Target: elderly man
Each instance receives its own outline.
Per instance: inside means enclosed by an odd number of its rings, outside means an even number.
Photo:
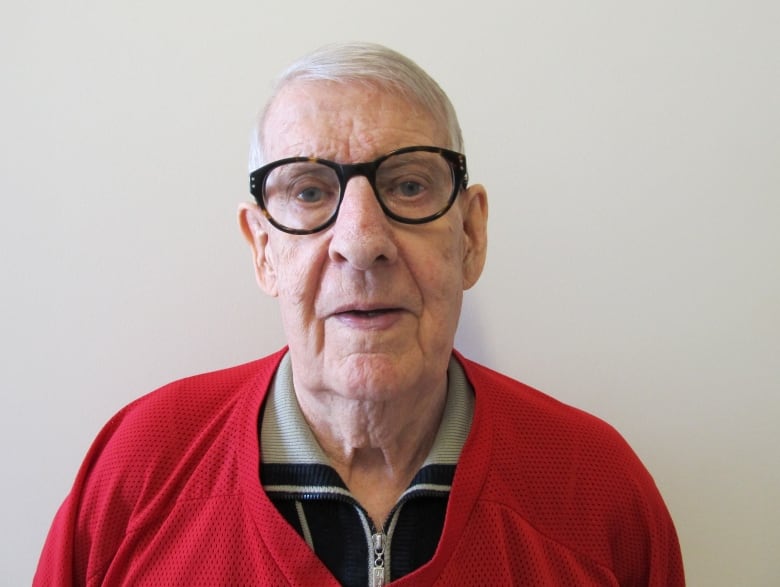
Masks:
[[[39,585],[382,585],[393,581],[400,585],[683,585],[682,566],[674,527],[650,475],[619,435],[604,423],[462,357],[452,349],[463,293],[479,279],[486,253],[487,194],[481,185],[469,184],[460,131],[451,103],[435,82],[408,58],[376,45],[339,45],[313,52],[283,74],[259,122],[252,154],[251,191],[257,203],[240,206],[239,224],[251,248],[260,289],[278,300],[289,347],[253,363],[173,383],[129,405],[108,423],[93,445],[51,529],[34,582]]]

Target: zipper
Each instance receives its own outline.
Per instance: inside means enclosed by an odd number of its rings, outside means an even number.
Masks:
[[[385,584],[385,569],[384,565],[385,547],[387,537],[383,532],[379,532],[372,535],[373,560],[373,564],[371,572],[371,580],[370,587],[383,587]]]

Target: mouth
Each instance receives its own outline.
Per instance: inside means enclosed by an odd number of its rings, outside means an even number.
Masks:
[[[397,324],[403,313],[403,309],[396,307],[372,307],[368,308],[354,307],[343,307],[331,315],[340,323],[350,328],[361,330],[384,330],[392,327]]]
[[[397,308],[377,308],[375,309],[366,310],[356,309],[347,309],[339,311],[334,314],[337,316],[353,316],[357,318],[364,318],[368,319],[394,313],[400,312],[401,310]]]

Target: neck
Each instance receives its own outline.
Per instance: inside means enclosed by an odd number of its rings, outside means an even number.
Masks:
[[[382,527],[388,514],[421,466],[431,449],[437,433],[446,401],[447,384],[446,376],[438,384],[420,392],[402,393],[390,400],[376,401],[349,398],[330,391],[305,392],[296,386],[296,392],[301,409],[315,437],[332,464],[354,496],[367,511],[377,527]]]

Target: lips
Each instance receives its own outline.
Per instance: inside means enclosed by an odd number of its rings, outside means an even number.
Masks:
[[[396,308],[376,308],[378,309],[366,310],[360,310],[356,309],[352,310],[346,310],[338,312],[337,311],[337,315],[353,315],[357,317],[361,317],[370,318],[386,314],[392,312],[399,312],[400,310]]]
[[[330,315],[340,323],[346,325],[352,328],[363,329],[381,330],[390,327],[396,323],[403,313],[403,308],[381,305],[370,306],[356,306],[341,307]]]

